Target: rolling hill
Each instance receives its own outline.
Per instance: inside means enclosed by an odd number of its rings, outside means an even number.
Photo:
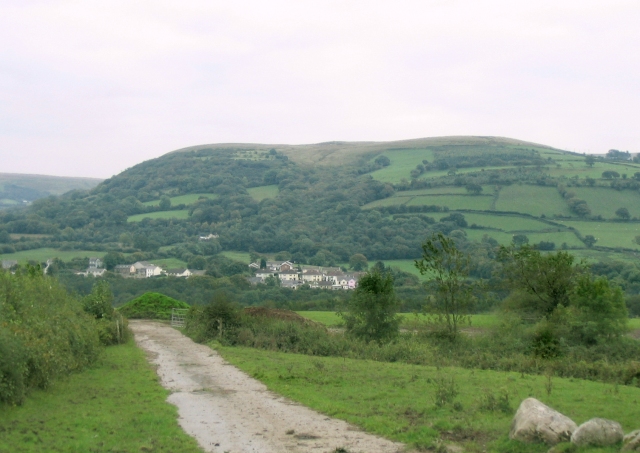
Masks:
[[[346,263],[354,253],[363,253],[370,260],[411,260],[419,256],[421,242],[430,232],[441,231],[480,249],[510,243],[515,235],[546,250],[564,248],[597,260],[604,255],[631,261],[640,250],[636,237],[640,235],[640,162],[601,157],[589,162],[581,155],[539,144],[499,137],[441,137],[387,142],[332,142],[309,145],[231,144],[202,145],[181,149],[135,166],[103,182],[86,193],[39,200],[22,213],[0,214],[0,227],[13,236],[2,245],[3,259],[20,250],[44,248],[111,251],[125,253],[143,252],[161,259],[175,258],[187,262],[191,256],[212,256],[221,251],[255,252],[265,254],[287,253],[300,262],[319,265]],[[217,240],[204,244],[196,238],[211,233],[220,234]]]

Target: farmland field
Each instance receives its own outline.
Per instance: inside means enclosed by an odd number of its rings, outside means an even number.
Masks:
[[[555,214],[570,215],[569,207],[560,195],[556,188],[527,185],[516,185],[514,184],[503,188],[500,192],[496,205],[496,211],[508,211],[525,213],[537,216],[545,215],[550,216]]]
[[[577,197],[586,201],[594,216],[601,215],[605,218],[619,218],[615,215],[615,211],[620,208],[627,208],[632,217],[640,217],[640,192],[627,190],[621,191],[605,188],[572,187],[568,190],[574,191]]]
[[[467,195],[436,195],[432,196],[417,196],[411,199],[407,202],[407,206],[433,205],[447,207],[451,210],[462,209],[487,210],[490,208],[493,198],[492,196],[481,195],[477,196]]]
[[[533,219],[524,217],[503,215],[496,214],[462,213],[470,226],[474,224],[481,226],[492,228],[501,229],[508,232],[517,231],[535,231],[553,229],[555,226]],[[441,218],[440,214],[437,218]],[[449,214],[443,214],[443,216]]]
[[[634,222],[601,222],[579,221],[566,221],[561,222],[580,231],[582,235],[593,235],[597,240],[596,246],[611,247],[622,247],[630,249],[639,249],[640,246],[634,242],[634,237],[640,235],[640,223]]]
[[[177,219],[181,220],[188,219],[189,210],[183,210],[161,211],[135,215],[128,217],[127,222],[137,222],[141,221],[146,218],[155,219]]]
[[[187,263],[179,259],[175,258],[167,258],[163,259],[152,259],[151,262],[156,265],[161,267],[166,270],[166,269],[183,268],[187,268]]]
[[[35,261],[39,263],[44,263],[47,259],[58,258],[64,261],[69,261],[74,258],[103,257],[107,252],[78,250],[68,250],[62,251],[51,248],[41,248],[39,249],[35,249],[17,252],[9,254],[0,254],[0,260],[15,260],[22,264],[26,263],[29,261]]]
[[[177,206],[181,204],[188,205],[194,204],[201,197],[210,199],[214,199],[218,198],[218,194],[204,193],[197,193],[195,194],[191,194],[176,196],[170,198],[172,206]],[[151,201],[142,203],[143,205],[148,206],[159,206],[160,200]]]
[[[589,177],[595,179],[601,179],[603,171],[614,171],[620,174],[627,173],[630,177],[636,172],[640,171],[640,165],[630,163],[618,164],[603,162],[596,162],[593,168],[586,166],[583,158],[582,162],[577,161],[562,163],[560,168],[553,166],[550,168],[548,173],[553,177],[559,177],[564,176],[568,177],[577,176],[581,179]]]
[[[429,161],[433,161],[433,152],[428,149],[407,149],[403,150],[392,150],[381,153],[390,159],[392,165],[370,173],[373,178],[383,182],[397,183],[404,179],[409,179],[411,170],[412,170],[425,159]],[[375,157],[370,160],[376,160]]]
[[[247,191],[252,198],[259,202],[265,199],[271,199],[276,197],[279,193],[279,189],[277,185],[267,185],[269,186],[264,186],[248,188]]]
[[[325,311],[298,311],[297,313],[304,317],[325,325],[329,327],[336,327],[344,325],[342,319],[335,312]],[[484,328],[497,326],[500,322],[500,316],[493,314],[475,314],[471,316],[471,327],[479,327]],[[403,320],[409,321],[413,320],[416,315],[409,313],[399,313]],[[423,315],[417,315],[422,319]]]
[[[250,254],[247,252],[228,251],[224,251],[220,254],[228,258],[239,262],[246,263],[247,265],[250,264]]]

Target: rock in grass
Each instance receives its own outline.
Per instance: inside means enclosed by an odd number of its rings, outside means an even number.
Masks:
[[[511,430],[509,435],[510,439],[531,443],[538,442],[542,442],[553,445],[570,440],[572,434],[577,428],[577,424],[567,417],[533,398],[526,398],[520,405],[513,419]]]
[[[594,418],[580,425],[573,433],[571,437],[571,442],[579,447],[586,446],[596,446],[601,447],[615,445],[623,440],[624,433],[620,424],[614,421],[600,418]]]
[[[623,439],[623,446],[621,451],[640,451],[640,430],[636,430],[626,435]]]

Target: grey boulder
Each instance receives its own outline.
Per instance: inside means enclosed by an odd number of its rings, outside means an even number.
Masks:
[[[603,447],[617,444],[623,440],[624,433],[620,424],[614,421],[600,418],[594,418],[579,426],[573,433],[571,437],[571,442],[578,446],[596,446]]]
[[[529,443],[538,442],[543,442],[550,445],[554,445],[561,442],[569,441],[573,433],[577,428],[577,424],[567,417],[533,398],[526,398],[520,405],[514,417],[509,435],[510,439],[516,440]]]
[[[640,451],[640,430],[636,430],[626,435],[623,439],[623,446],[621,451]]]

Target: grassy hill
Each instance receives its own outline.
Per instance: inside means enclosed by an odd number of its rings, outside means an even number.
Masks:
[[[181,149],[133,167],[96,186],[87,195],[65,195],[38,203],[20,215],[0,216],[0,228],[10,234],[0,249],[6,259],[19,250],[64,248],[147,253],[150,259],[175,259],[187,262],[198,254],[208,259],[220,251],[253,252],[270,256],[287,251],[296,262],[327,266],[348,262],[351,255],[362,252],[371,262],[408,263],[419,256],[421,242],[431,231],[453,233],[470,244],[509,244],[515,234],[525,235],[530,244],[542,244],[549,249],[567,248],[585,257],[605,255],[629,262],[640,249],[635,237],[640,235],[640,163],[599,157],[588,163],[584,156],[543,145],[500,137],[440,137],[386,142],[331,142],[311,145],[227,144],[202,145]],[[216,239],[205,243],[198,237],[218,234]],[[451,220],[454,213],[465,216],[461,224]],[[164,196],[170,197],[170,207],[159,202]],[[596,242],[584,240],[592,235]]]
[[[14,207],[24,205],[24,201],[30,202],[51,195],[60,195],[72,190],[88,190],[97,186],[103,180],[95,178],[65,177],[41,175],[0,173],[0,209],[10,207]]]

